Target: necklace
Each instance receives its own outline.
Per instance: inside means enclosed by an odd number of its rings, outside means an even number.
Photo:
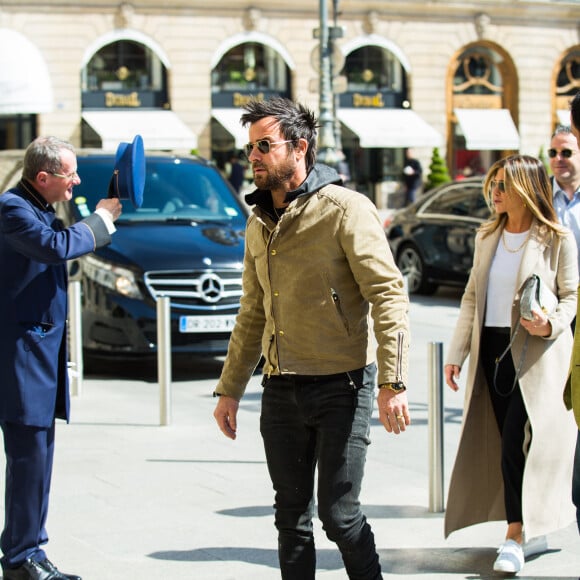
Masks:
[[[502,232],[502,244],[506,251],[510,253],[518,253],[524,246],[528,240],[530,234],[531,228],[528,232],[523,241],[518,247],[514,249],[509,247],[507,243],[506,244],[505,232],[505,228]]]

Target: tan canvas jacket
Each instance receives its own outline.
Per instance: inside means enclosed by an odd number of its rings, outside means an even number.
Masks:
[[[408,300],[401,275],[395,264],[374,204],[362,194],[336,185],[327,185],[313,192],[298,196],[288,207],[277,225],[261,207],[255,207],[247,225],[243,279],[244,295],[229,346],[228,354],[216,392],[240,399],[262,353],[265,357],[264,374],[324,375],[350,371],[377,360],[379,382],[407,381],[409,337],[408,316]]]

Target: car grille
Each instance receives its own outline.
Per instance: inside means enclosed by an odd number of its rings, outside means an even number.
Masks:
[[[172,308],[212,311],[238,308],[242,292],[242,275],[241,270],[214,269],[210,270],[146,272],[144,278],[147,289],[155,300],[162,295],[170,298]]]

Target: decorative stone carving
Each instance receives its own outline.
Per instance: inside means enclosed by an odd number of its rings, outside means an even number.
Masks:
[[[487,36],[488,28],[491,22],[491,19],[489,15],[485,13],[480,13],[475,16],[474,20],[476,32],[479,40],[480,40]]]
[[[129,28],[134,14],[135,10],[133,5],[129,3],[121,3],[118,7],[117,11],[115,15],[115,28]]]
[[[376,10],[372,10],[367,13],[363,22],[363,29],[366,34],[372,34],[377,33],[380,20],[378,12]]]
[[[261,11],[256,8],[251,7],[246,10],[243,19],[243,24],[246,31],[251,31],[257,29],[261,18]]]

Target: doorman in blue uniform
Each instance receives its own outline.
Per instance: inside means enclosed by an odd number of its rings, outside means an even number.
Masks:
[[[53,137],[39,137],[30,144],[24,155],[22,178],[16,186],[0,196],[0,367],[2,371],[0,382],[0,425],[3,435],[6,458],[5,520],[0,540],[3,580],[77,580],[79,576],[61,573],[48,559],[43,547],[48,541],[46,527],[54,449],[55,419],[69,420],[66,325],[67,309],[67,260],[76,258],[110,243],[115,221],[122,211],[119,198],[104,199],[99,202],[94,213],[66,229],[55,215],[54,202],[71,200],[74,186],[80,183],[75,152],[70,144]]]

